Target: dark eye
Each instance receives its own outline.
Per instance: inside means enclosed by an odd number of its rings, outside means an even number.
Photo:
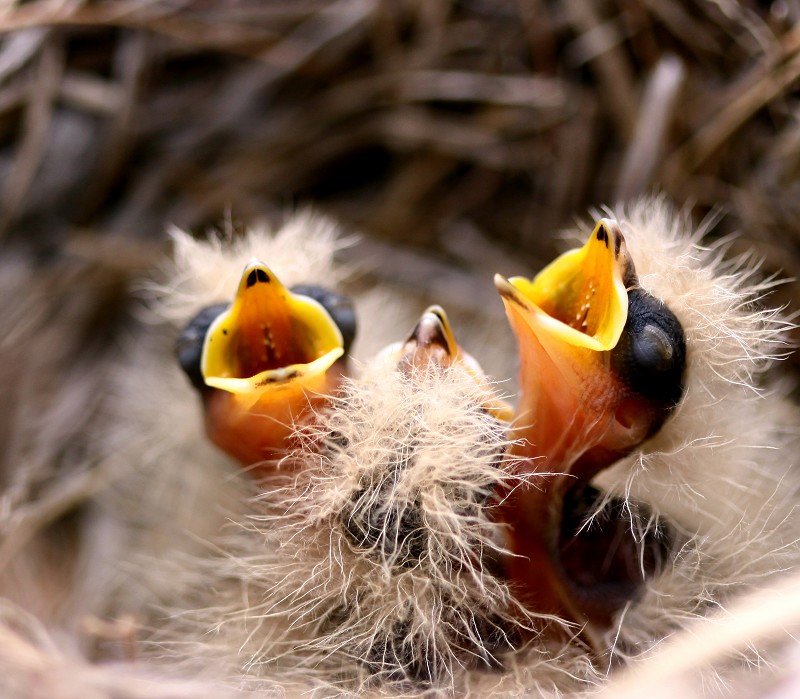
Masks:
[[[662,302],[643,290],[633,288],[628,295],[629,304],[627,321],[618,345],[610,352],[613,371],[632,393],[637,394],[662,410],[669,411],[680,401],[683,393],[683,377],[686,360],[686,351],[684,331],[679,321],[672,311]]]
[[[665,372],[671,368],[675,354],[672,341],[665,331],[653,324],[646,324],[643,329],[632,338],[631,349],[634,360],[642,369],[655,372]]]

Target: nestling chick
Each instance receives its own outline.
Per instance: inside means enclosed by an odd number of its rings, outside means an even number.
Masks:
[[[347,244],[328,221],[308,215],[297,215],[277,232],[253,228],[243,237],[213,235],[201,240],[175,230],[175,256],[145,289],[151,301],[139,332],[129,340],[124,361],[108,382],[109,407],[96,431],[96,454],[110,474],[109,485],[98,497],[95,506],[95,529],[103,534],[86,542],[88,560],[83,578],[75,584],[80,598],[90,600],[89,611],[101,617],[131,614],[148,621],[160,606],[174,607],[186,588],[197,581],[197,572],[184,557],[206,550],[230,518],[239,516],[252,484],[238,477],[239,467],[207,438],[203,402],[175,359],[175,343],[186,326],[207,308],[218,308],[209,323],[227,308],[241,287],[243,269],[250,259],[269,259],[271,271],[290,288],[321,278],[334,288],[345,274],[333,261],[334,254]],[[192,361],[182,354],[183,363]]]
[[[422,315],[407,341],[390,346],[370,362],[296,433],[303,443],[291,455],[296,470],[285,475],[281,486],[271,477],[250,525],[226,545],[237,557],[223,566],[231,596],[220,632],[237,636],[250,673],[263,677],[290,676],[313,667],[315,682],[412,690],[452,687],[463,667],[493,667],[498,653],[511,651],[520,626],[529,617],[512,598],[505,582],[485,568],[499,553],[500,534],[489,513],[498,506],[493,492],[508,475],[502,469],[508,408],[482,374],[479,365],[457,345],[443,309],[432,306]],[[238,606],[247,594],[251,608]]]
[[[508,494],[501,517],[510,524],[510,547],[515,554],[505,562],[511,576],[520,582],[519,590],[535,608],[562,615],[581,623],[590,622],[585,631],[591,636],[593,625],[608,625],[614,613],[635,590],[639,566],[647,574],[666,552],[637,550],[636,541],[612,528],[605,542],[595,534],[589,543],[575,529],[583,524],[575,508],[584,504],[590,480],[658,432],[683,394],[686,345],[682,326],[670,309],[639,286],[636,270],[616,221],[602,218],[582,248],[564,254],[530,281],[523,278],[495,279],[520,346],[522,396],[513,432],[517,437],[508,454],[518,471],[541,475]]]
[[[757,306],[770,283],[759,284],[748,259],[725,263],[722,248],[705,249],[661,201],[645,202],[620,213],[619,220],[600,220],[585,247],[548,267],[534,280],[497,280],[522,352],[521,397],[511,453],[523,457],[523,470],[556,474],[538,488],[519,488],[508,499],[504,519],[512,525],[508,570],[527,606],[551,610],[581,624],[583,634],[599,654],[632,661],[679,628],[771,576],[797,565],[800,527],[795,513],[800,475],[794,460],[798,445],[798,413],[775,386],[764,385],[758,377],[784,349],[782,338],[787,326],[776,311]]]
[[[176,261],[155,293],[151,330],[134,338],[109,388],[114,399],[98,434],[96,454],[112,477],[93,505],[96,536],[85,540],[85,565],[73,587],[83,609],[105,618],[132,614],[150,629],[139,632],[137,650],[173,697],[198,695],[168,681],[176,672],[209,682],[209,694],[258,692],[277,695],[581,697],[603,684],[614,697],[614,664],[658,663],[661,641],[687,626],[715,624],[704,619],[798,564],[798,413],[777,386],[760,377],[784,348],[782,314],[756,305],[771,285],[759,283],[747,260],[725,263],[723,247],[703,248],[688,224],[657,199],[617,212],[596,228],[583,257],[554,263],[538,280],[572,279],[568,292],[523,279],[498,282],[521,353],[504,364],[521,364],[519,407],[510,428],[499,391],[454,339],[455,333],[479,360],[485,355],[436,306],[423,313],[407,340],[350,367],[285,420],[279,443],[228,456],[207,438],[207,376],[249,380],[265,371],[292,382],[282,363],[241,361],[239,352],[271,337],[245,330],[246,341],[203,369],[204,342],[239,294],[261,288],[257,266],[242,271],[253,256],[293,295],[315,298],[305,284],[340,290],[344,272],[332,257],[341,244],[326,224],[297,218],[275,236],[253,231],[239,241],[197,240],[176,233]],[[353,299],[370,344],[383,346],[404,336],[391,319],[408,316],[407,303],[386,294]],[[711,657],[698,680],[711,689],[739,680],[750,664],[781,657],[760,636],[732,648],[741,659]],[[319,348],[320,356],[347,347],[345,325],[325,298],[321,324],[337,342]],[[631,355],[659,371],[656,382],[631,373]],[[181,359],[200,396],[174,361],[173,343],[185,326]],[[671,319],[654,330],[630,320],[644,308],[645,316]],[[0,664],[13,675],[15,663],[0,633]],[[269,465],[251,479],[236,461]]]

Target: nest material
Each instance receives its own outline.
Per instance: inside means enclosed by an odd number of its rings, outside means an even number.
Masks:
[[[701,212],[720,206],[731,215],[725,226],[774,246],[798,234],[796,84],[800,71],[797,6],[780,0],[756,5],[698,0],[670,3],[609,1],[381,2],[311,0],[297,3],[128,2],[7,3],[0,18],[0,63],[2,227],[8,237],[35,230],[41,246],[59,245],[77,229],[151,239],[161,236],[166,221],[195,229],[218,222],[226,211],[246,221],[297,202],[314,202],[340,219],[384,238],[475,260],[487,236],[534,256],[553,251],[541,238],[593,204],[630,199],[657,186],[678,203],[689,201]],[[462,252],[452,249],[454,232],[460,232]]]
[[[362,0],[239,3],[118,1],[60,2],[6,3],[0,16],[0,230],[5,239],[46,255],[68,252],[112,264],[120,272],[154,258],[169,224],[198,232],[227,218],[250,224],[258,218],[278,218],[287,208],[309,204],[370,237],[353,256],[380,260],[370,273],[412,292],[429,291],[449,311],[496,305],[489,274],[526,274],[540,267],[555,254],[553,233],[591,206],[628,200],[654,189],[692,208],[696,222],[712,209],[724,215],[718,233],[741,232],[743,250],[755,246],[769,269],[797,278],[800,267],[799,133],[795,117],[800,59],[797,4],[782,0],[746,5],[733,1],[685,0],[668,4],[625,0],[501,0],[370,2]]]
[[[311,204],[368,236],[348,257],[357,263],[372,260],[364,277],[397,285],[411,296],[425,295],[470,319],[498,305],[488,272],[531,274],[556,250],[551,234],[589,206],[632,197],[656,187],[698,217],[721,208],[719,232],[740,231],[742,248],[754,247],[769,271],[800,274],[797,97],[800,56],[797,7],[784,1],[754,4],[689,0],[675,3],[573,0],[370,2],[349,0],[284,3],[162,2],[8,2],[0,11],[0,288],[0,325],[14,330],[0,342],[0,378],[5,397],[0,413],[0,437],[5,445],[0,463],[0,565],[15,599],[71,631],[82,617],[80,604],[66,620],[58,612],[91,591],[65,589],[61,581],[92,562],[74,558],[75,547],[98,520],[89,503],[112,476],[92,461],[91,427],[113,400],[103,389],[132,326],[131,281],[160,257],[168,224],[199,230],[224,220],[274,219],[296,204]],[[52,683],[77,666],[54,664],[45,633],[20,634],[10,667],[48,668]],[[101,628],[104,657],[127,657],[130,638],[118,629]],[[93,674],[91,685],[114,684]],[[777,302],[792,298],[787,286]]]

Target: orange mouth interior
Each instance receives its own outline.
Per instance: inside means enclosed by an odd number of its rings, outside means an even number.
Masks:
[[[603,219],[597,224],[585,246],[562,255],[544,269],[532,280],[521,277],[513,277],[504,284],[498,282],[502,294],[514,297],[518,304],[528,308],[531,328],[559,338],[571,345],[599,351],[610,350],[617,344],[627,319],[628,299],[624,279],[624,260],[620,260],[620,248],[616,241],[621,239],[621,234],[615,233],[611,222]]]
[[[236,298],[228,311],[220,315],[209,328],[203,350],[201,369],[207,385],[234,393],[245,393],[279,382],[324,372],[344,353],[342,335],[327,311],[316,301],[308,297],[292,293],[282,285],[267,267],[254,260],[245,268]]]

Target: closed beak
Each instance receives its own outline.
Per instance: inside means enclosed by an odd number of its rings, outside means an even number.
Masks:
[[[513,416],[513,410],[510,404],[494,395],[494,391],[477,361],[457,343],[448,318],[443,308],[437,305],[431,305],[421,316],[407,340],[388,347],[384,352],[397,362],[398,370],[408,375],[412,375],[416,372],[423,372],[433,367],[446,368],[457,364],[467,372],[486,393],[486,401],[482,407],[494,417],[504,422],[509,422]]]

